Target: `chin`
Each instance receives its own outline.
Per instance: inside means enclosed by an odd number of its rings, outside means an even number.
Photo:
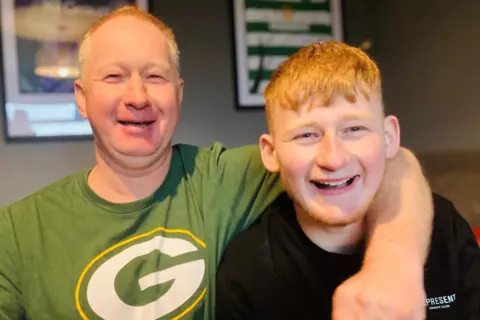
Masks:
[[[119,153],[126,156],[138,157],[142,157],[151,156],[158,152],[161,146],[156,144],[154,145],[147,141],[141,141],[139,142],[125,143],[121,143],[114,146],[115,150]]]
[[[148,157],[153,156],[156,152],[156,150],[152,148],[141,148],[143,149],[138,148],[135,148],[131,149],[125,149],[120,151],[120,153],[126,156],[135,157]]]
[[[136,155],[138,156],[129,155],[127,156],[123,155],[119,157],[116,157],[116,162],[121,164],[124,169],[126,169],[139,172],[140,171],[150,172],[151,169],[156,167],[159,162],[159,159],[153,155],[147,156],[142,156]]]
[[[310,217],[323,225],[331,227],[344,227],[353,223],[355,223],[363,219],[365,215],[365,211],[360,208],[341,208],[334,206],[329,206],[324,208],[313,208],[307,211]]]

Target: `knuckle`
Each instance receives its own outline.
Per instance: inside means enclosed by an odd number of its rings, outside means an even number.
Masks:
[[[356,299],[359,304],[364,306],[368,306],[377,303],[378,305],[379,301],[371,293],[364,291],[363,292],[359,292],[356,296]]]

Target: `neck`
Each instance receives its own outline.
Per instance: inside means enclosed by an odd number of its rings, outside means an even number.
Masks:
[[[305,234],[314,244],[328,252],[343,254],[353,254],[357,249],[358,244],[362,239],[365,233],[365,228],[363,219],[347,224],[348,225],[336,226],[328,225],[317,220],[312,217],[307,213],[296,207],[296,214],[299,225]]]
[[[169,170],[172,153],[171,147],[169,147],[155,164],[147,168],[137,169],[124,169],[112,162],[97,149],[96,156],[96,164],[88,176],[88,184],[95,193],[102,198],[108,201],[116,203],[125,203],[140,200],[149,196],[157,190],[164,181]]]

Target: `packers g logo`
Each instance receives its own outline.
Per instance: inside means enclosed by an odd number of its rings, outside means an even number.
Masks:
[[[102,319],[131,320],[136,319],[155,320],[167,315],[172,319],[179,319],[193,309],[201,301],[207,289],[200,290],[205,274],[206,264],[198,250],[206,247],[204,243],[187,230],[172,230],[159,227],[149,232],[124,241],[106,250],[92,260],[84,269],[77,283],[75,298],[77,309],[83,319],[90,319],[87,315],[89,309],[98,317]],[[150,269],[155,271],[143,275],[137,270],[146,264],[141,264],[135,268],[131,267],[132,272],[124,272],[134,261],[145,260],[154,255],[160,255],[161,259],[179,258],[190,253],[196,258],[189,261],[173,264],[166,268],[158,267],[158,262],[153,263]],[[124,291],[129,292],[140,289],[139,295],[152,288],[164,284],[169,289],[159,295],[157,293],[149,296],[150,301],[135,301],[135,303],[127,303],[125,297],[121,297],[117,291],[118,279],[122,273],[125,282],[130,285]],[[86,299],[79,299],[82,292],[82,298],[86,295]],[[181,307],[180,312],[172,312]],[[86,275],[90,275],[88,281]]]

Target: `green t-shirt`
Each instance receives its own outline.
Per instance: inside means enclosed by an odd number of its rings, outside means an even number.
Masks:
[[[161,187],[147,199],[125,204],[113,204],[99,197],[87,185],[87,171],[72,175],[50,185],[22,200],[0,210],[0,319],[129,319],[214,319],[215,283],[216,269],[226,245],[235,235],[252,224],[282,190],[278,175],[268,173],[263,167],[257,145],[227,150],[216,143],[210,150],[186,145],[174,145],[170,169]]]

